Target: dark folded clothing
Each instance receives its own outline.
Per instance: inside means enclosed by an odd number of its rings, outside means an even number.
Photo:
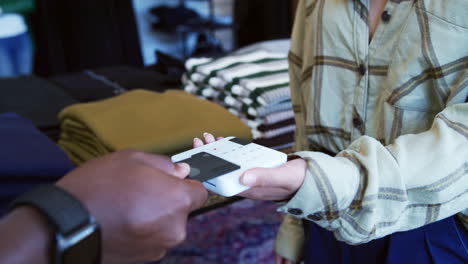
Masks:
[[[2,180],[9,181],[21,181],[25,183],[29,180],[36,181],[54,181],[61,177],[71,170],[74,166],[68,158],[63,150],[48,138],[35,128],[32,122],[14,113],[0,114],[0,184]]]
[[[0,202],[9,202],[16,198],[24,193],[25,193],[42,184],[49,184],[53,183],[52,181],[48,182],[45,181],[41,183],[39,182],[30,183],[27,181],[14,183],[10,182],[7,183],[0,180]]]
[[[184,61],[177,58],[171,56],[156,49],[157,64],[149,66],[144,69],[150,70],[164,76],[166,85],[170,85],[180,88],[182,84],[181,80],[183,75],[185,71],[185,65]]]
[[[20,182],[11,182],[0,179],[0,217],[5,214],[8,208],[8,205],[20,196],[32,190],[40,185],[48,184],[52,184],[52,181],[36,181],[24,180]]]
[[[24,117],[32,121],[38,129],[57,127],[59,124],[57,116],[60,111],[67,106],[76,103],[76,101],[56,86],[45,80],[32,76],[24,76],[15,78],[0,79],[0,113],[5,112],[15,112]]]
[[[179,88],[180,84],[174,84],[172,79],[166,78],[163,74],[147,69],[139,69],[124,65],[122,66],[114,66],[84,71],[84,72],[56,76],[48,79],[80,102],[90,102],[109,98],[119,94],[126,90],[143,89],[161,92],[170,89]]]
[[[285,120],[273,124],[265,125],[260,125],[258,128],[259,131],[265,132],[271,130],[279,129],[280,128],[295,124],[295,119],[293,118]]]
[[[59,138],[60,132],[60,126],[55,127],[42,129],[41,128],[41,132],[52,140],[52,141],[57,142]]]
[[[166,31],[175,31],[178,26],[182,25],[194,20],[200,20],[201,16],[195,11],[189,8],[182,6],[172,7],[163,5],[161,6],[157,6],[150,9],[150,13],[157,18],[157,22],[153,24],[153,29],[157,30]]]
[[[92,72],[101,75],[107,78],[111,81],[116,83],[120,85],[124,88],[128,90],[141,89],[149,90],[157,92],[163,92],[167,90],[176,88],[180,89],[181,81],[175,84],[173,79],[168,77],[163,74],[153,71],[150,69],[142,69],[136,68],[129,66],[116,66],[98,69]]]
[[[1,218],[7,214],[7,210],[9,203],[7,202],[1,202],[0,200],[0,218]]]
[[[290,143],[283,144],[275,146],[271,146],[270,148],[287,153],[292,152],[294,148],[295,143],[294,142],[290,142]]]
[[[294,142],[294,132],[292,132],[278,136],[270,138],[261,138],[254,140],[254,143],[265,146],[266,147],[270,147],[279,146],[291,143],[292,142]]]
[[[53,78],[48,79],[53,83],[58,86],[69,94],[75,99],[80,102],[88,102],[92,101],[99,100],[111,97],[115,95],[114,88],[101,81],[94,79],[87,75],[83,73],[72,73],[53,77]]]

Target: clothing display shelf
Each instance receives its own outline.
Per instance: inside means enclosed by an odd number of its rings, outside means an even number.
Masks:
[[[180,30],[187,30],[191,32],[196,31],[202,31],[207,29],[205,28],[207,28],[214,33],[215,30],[220,29],[227,29],[232,28],[234,23],[233,24],[232,20],[229,22],[224,22],[222,23],[216,19],[213,0],[179,0],[179,6],[184,7],[186,6],[186,2],[206,2],[208,6],[208,19],[205,24],[201,24],[197,25],[182,25]]]
[[[188,20],[180,24],[173,28],[159,28],[156,30],[167,33],[175,34],[179,35],[182,40],[183,48],[182,53],[184,59],[185,59],[191,56],[187,47],[187,42],[189,34],[195,33],[204,34],[212,39],[216,39],[215,32],[219,30],[235,30],[235,24],[232,17],[223,17],[215,15],[214,0],[179,0],[178,7],[182,9],[187,7],[187,2],[204,2],[207,4],[208,14],[207,18],[203,18],[198,20]],[[232,39],[232,45],[234,49],[234,45],[235,41]]]

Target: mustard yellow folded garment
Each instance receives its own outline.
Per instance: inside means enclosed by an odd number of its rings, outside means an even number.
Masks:
[[[240,119],[217,104],[198,98],[183,91],[171,90],[164,93],[159,93],[143,90],[134,90],[116,97],[96,102],[73,105],[64,109],[59,115],[61,123],[61,132],[59,144],[77,165],[96,157],[121,149],[132,148],[148,152],[169,155],[192,148],[193,137],[200,137],[203,132],[210,132],[217,136],[235,136],[247,140],[251,140],[251,133],[249,129]]]

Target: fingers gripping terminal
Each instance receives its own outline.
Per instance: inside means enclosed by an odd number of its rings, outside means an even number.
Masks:
[[[171,158],[173,162],[184,162],[189,164],[191,168],[190,178],[200,181],[208,189],[223,196],[228,197],[238,194],[250,188],[243,185],[239,182],[240,175],[247,170],[253,168],[274,168],[283,165],[287,160],[287,155],[283,153],[254,143],[250,143],[234,137],[228,137],[215,142],[175,155]]]

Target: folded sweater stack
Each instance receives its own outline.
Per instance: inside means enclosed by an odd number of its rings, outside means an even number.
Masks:
[[[58,113],[66,106],[77,103],[77,100],[65,92],[59,87],[42,78],[34,76],[19,76],[19,77],[0,79],[0,88],[1,92],[0,99],[0,113],[9,112],[13,112],[29,120],[40,130],[52,138],[57,138],[59,133],[59,121],[57,117]]]
[[[275,53],[262,50],[255,50],[245,53],[231,55],[219,58],[193,58],[186,61],[186,73],[183,78],[184,90],[203,98],[211,100],[221,105],[238,116],[249,126],[256,141],[276,149],[290,148],[293,144],[293,137],[295,126],[290,93],[287,55],[282,53]]]
[[[251,140],[251,133],[247,126],[240,121],[238,117],[216,104],[202,99],[180,90],[169,90],[164,93],[160,93],[143,90],[133,90],[112,98],[90,103],[78,104],[65,108],[59,115],[62,131],[60,137],[59,144],[76,164],[80,164],[86,161],[120,149],[131,148],[147,152],[167,155],[171,155],[191,148],[195,137],[199,137],[208,130],[219,136],[234,136],[247,140]]]
[[[56,181],[70,171],[74,166],[65,153],[53,142],[36,128],[33,122],[14,113],[4,113],[0,115],[0,197],[0,216],[6,211],[8,203],[18,196],[40,184],[49,184]]]

